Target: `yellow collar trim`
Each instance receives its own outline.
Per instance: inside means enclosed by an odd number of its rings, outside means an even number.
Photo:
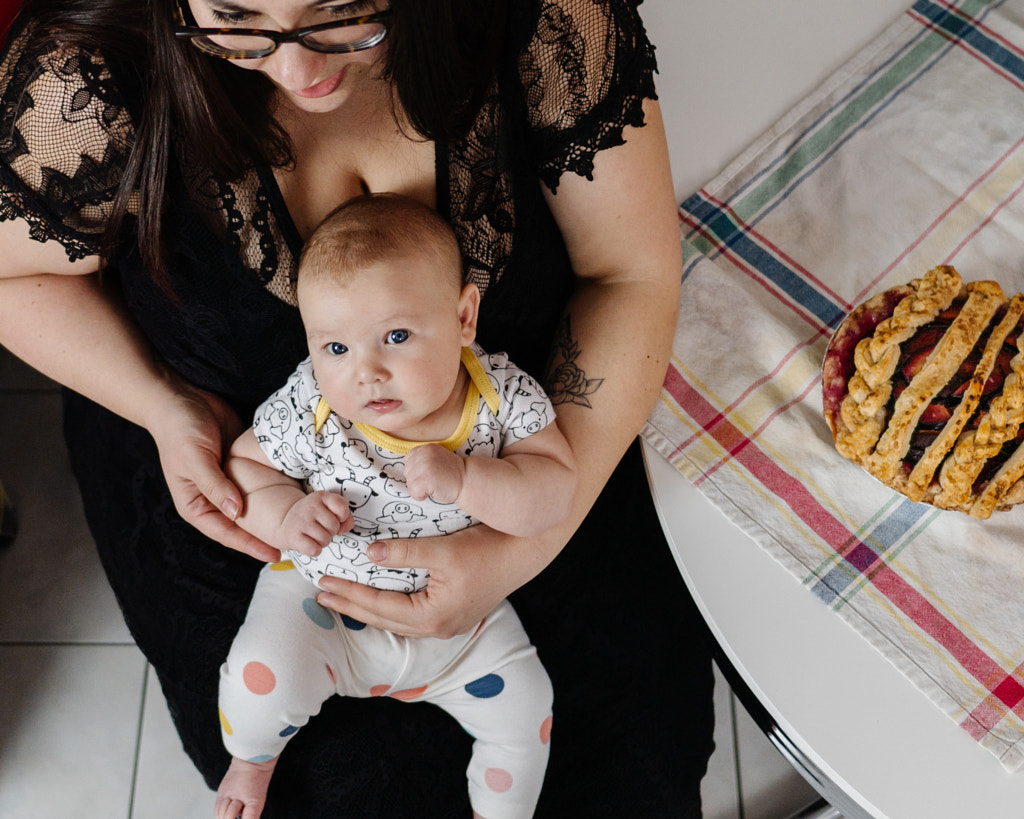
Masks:
[[[496,417],[500,407],[500,399],[477,356],[470,347],[462,347],[461,352],[461,360],[471,378],[472,383],[476,385],[479,396],[483,397],[492,414]]]
[[[469,346],[461,349],[461,361],[470,377],[470,382],[460,421],[455,431],[447,439],[431,442],[409,441],[395,437],[371,425],[355,422],[354,426],[372,443],[396,454],[405,455],[414,448],[429,443],[435,443],[453,451],[457,450],[467,439],[475,421],[478,403],[482,396],[490,411],[496,416],[500,406],[500,399],[478,358]],[[331,411],[324,398],[320,397],[315,413],[315,428],[318,433]]]

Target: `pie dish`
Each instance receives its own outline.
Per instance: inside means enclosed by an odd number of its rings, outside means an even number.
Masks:
[[[996,281],[965,282],[953,266],[939,266],[909,283],[877,294],[853,310],[838,327],[828,346],[822,368],[823,410],[838,451],[883,483],[915,501],[984,518],[1024,501],[1024,332],[1024,294],[1007,297]]]

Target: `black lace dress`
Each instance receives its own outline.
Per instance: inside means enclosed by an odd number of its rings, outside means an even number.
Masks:
[[[699,815],[699,782],[711,749],[711,675],[704,633],[663,540],[634,446],[578,534],[548,569],[513,596],[513,603],[552,677],[556,698],[551,760],[537,816],[660,817]],[[596,151],[621,143],[624,125],[642,126],[642,99],[654,96],[654,57],[632,3],[625,0],[515,0],[510,6],[510,59],[465,141],[436,148],[438,209],[455,225],[471,278],[483,291],[479,342],[487,349],[504,350],[528,371],[541,372],[562,309],[573,285],[567,254],[537,180],[555,190],[562,173],[589,174]],[[185,749],[213,788],[229,762],[220,740],[216,701],[219,668],[243,616],[260,565],[205,539],[175,514],[149,434],[76,395],[66,395],[65,432],[93,536],[129,627],[157,672]],[[304,356],[304,336],[294,304],[294,275],[301,242],[269,168],[257,168],[240,180],[225,181],[203,171],[179,145],[165,227],[175,301],[147,277],[128,226],[107,274],[159,354],[188,380],[229,400],[244,420]],[[39,241],[57,240],[72,259],[96,253],[111,199],[133,139],[133,116],[142,98],[133,73],[81,52],[28,54],[16,30],[0,70],[0,219],[26,219]],[[273,779],[265,817],[455,817],[469,814],[464,771],[471,740],[447,715],[430,705],[334,698],[287,747]],[[632,577],[608,576],[626,553],[632,553]]]

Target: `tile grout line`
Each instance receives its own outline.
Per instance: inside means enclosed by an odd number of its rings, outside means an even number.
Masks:
[[[131,779],[130,794],[127,819],[133,819],[138,778],[147,697],[148,691],[149,669],[148,661],[144,661],[143,675],[139,711],[139,716]]]

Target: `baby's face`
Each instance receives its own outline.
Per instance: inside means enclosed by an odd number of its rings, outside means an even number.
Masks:
[[[411,258],[400,263],[380,263],[357,273],[342,285],[326,277],[300,281],[299,301],[314,371],[321,392],[334,412],[349,420],[366,423],[409,441],[445,439],[460,418],[466,376],[460,362],[460,348],[473,342],[478,298],[472,285],[460,291],[433,268],[433,259]]]

